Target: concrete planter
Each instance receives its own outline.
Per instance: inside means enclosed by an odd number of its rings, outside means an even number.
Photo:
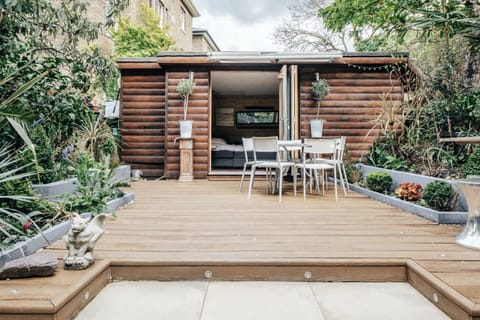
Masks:
[[[107,203],[103,211],[105,213],[111,213],[117,209],[122,207],[134,201],[135,197],[134,193],[130,192],[125,192],[123,197],[111,200]]]
[[[38,194],[44,198],[49,199],[55,199],[61,196],[66,193],[71,193],[76,191],[79,183],[76,178],[72,178],[45,184],[36,184],[32,185],[33,190]],[[113,183],[121,181],[122,182],[129,183],[130,181],[131,169],[130,165],[122,165],[115,168],[113,178],[112,176],[111,182]]]
[[[71,226],[71,221],[64,221],[42,232],[42,234],[38,234],[28,240],[17,243],[14,247],[0,254],[0,267],[8,261],[16,259],[21,257],[30,255],[58,240],[67,234]],[[134,193],[126,192],[123,197],[111,200],[106,205],[104,211],[105,213],[109,213],[134,201],[135,197]]]
[[[30,255],[36,252],[40,249],[60,239],[65,235],[66,235],[71,226],[71,221],[64,221],[60,223],[25,241],[19,242],[12,248],[2,253],[0,257],[0,266],[9,261],[26,256]]]
[[[131,166],[129,165],[121,165],[116,168],[115,168],[114,172],[115,172],[111,180],[112,183],[119,182],[130,183],[131,171]]]
[[[425,187],[429,182],[436,181],[443,181],[451,184],[454,189],[459,195],[459,207],[460,211],[450,212],[442,212],[418,205],[414,203],[402,200],[392,196],[386,195],[355,185],[351,185],[352,190],[368,196],[381,202],[400,208],[405,211],[415,214],[431,221],[442,224],[462,224],[466,223],[468,215],[465,208],[467,207],[465,200],[453,181],[405,172],[380,168],[364,165],[360,165],[360,169],[363,177],[370,172],[378,171],[387,172],[393,179],[393,189],[398,188],[399,185],[404,182],[410,182],[417,183]]]
[[[54,199],[59,197],[66,193],[70,193],[75,192],[78,186],[78,181],[75,177],[70,179],[63,180],[45,184],[36,184],[32,185],[33,190],[38,194],[44,198],[49,199]]]

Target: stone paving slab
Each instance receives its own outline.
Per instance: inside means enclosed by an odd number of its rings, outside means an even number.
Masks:
[[[293,319],[298,320],[338,320],[342,319],[357,320],[422,320],[427,319],[446,320],[450,319],[407,283],[359,283],[289,282],[231,282],[227,281],[211,282],[193,281],[179,282],[123,281],[109,284],[76,318],[76,320],[140,319],[145,320],[153,319],[214,320],[224,319],[237,320]]]
[[[326,319],[331,320],[381,320],[424,320],[428,319],[443,320],[451,319],[407,283],[360,283],[312,283],[311,286],[320,307]]]

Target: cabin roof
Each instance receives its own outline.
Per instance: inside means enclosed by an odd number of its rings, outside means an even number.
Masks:
[[[117,60],[120,69],[129,69],[132,64],[139,65],[144,64],[152,66],[155,62],[159,65],[176,64],[195,64],[199,65],[208,64],[229,64],[262,65],[301,64],[309,64],[342,63],[375,65],[399,63],[405,63],[409,61],[409,54],[406,52],[380,52],[370,53],[346,52],[348,53],[336,52],[302,53],[274,52],[272,51],[232,51],[210,52],[184,52],[169,51],[165,52],[159,52],[156,57],[136,58],[120,58]]]
[[[408,52],[328,52],[306,53],[297,53],[266,51],[234,51],[206,52],[190,52],[164,51],[158,53],[156,57],[136,58],[120,58],[117,60],[119,69],[158,69],[168,65],[195,65],[199,66],[204,65],[231,65],[271,67],[287,64],[308,65],[331,64],[340,64],[359,65],[376,66],[403,63],[409,64],[409,56]]]

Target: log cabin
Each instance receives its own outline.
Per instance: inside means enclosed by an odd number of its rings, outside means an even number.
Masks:
[[[413,68],[407,53],[321,53],[309,54],[301,53],[247,52],[160,52],[157,57],[145,58],[119,58],[117,62],[121,75],[120,104],[121,160],[142,171],[145,177],[178,178],[180,168],[180,150],[175,140],[179,135],[179,120],[183,120],[183,103],[176,90],[179,81],[193,75],[195,87],[189,101],[187,119],[193,120],[193,171],[195,179],[203,179],[219,175],[231,175],[240,174],[244,159],[241,149],[242,137],[277,135],[281,139],[298,139],[310,136],[310,120],[316,117],[316,103],[311,93],[311,82],[318,78],[326,79],[330,87],[330,93],[321,101],[320,116],[325,122],[323,132],[324,137],[346,136],[348,155],[352,160],[357,160],[370,149],[382,128],[374,124],[384,112],[387,105],[401,105],[408,93],[408,86],[405,75]],[[228,145],[232,148],[224,150],[218,145]]]

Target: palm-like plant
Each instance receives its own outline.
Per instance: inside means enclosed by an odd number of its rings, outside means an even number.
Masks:
[[[24,123],[25,113],[19,112],[19,108],[14,105],[14,102],[37,83],[47,75],[51,71],[46,71],[38,75],[28,82],[20,86],[14,93],[4,100],[0,102],[0,127],[10,124],[32,152],[34,157],[34,161],[37,169],[37,178],[40,183],[38,163],[34,146],[25,128]],[[15,77],[15,72],[5,78],[0,80],[0,86],[12,81]]]
[[[25,229],[18,228],[18,224],[23,225],[29,221],[31,221],[29,217],[14,208],[10,208],[0,207],[0,237],[8,239],[20,235],[25,235]],[[0,149],[0,187],[9,182],[22,179],[32,175],[32,172],[22,173],[22,172],[28,165],[17,167],[16,166],[20,159],[15,159],[9,146],[5,146]],[[0,194],[0,202],[5,200],[24,201],[31,201],[34,197],[19,195],[8,195]]]
[[[106,122],[99,116],[92,113],[88,113],[82,118],[81,122],[76,129],[78,137],[80,141],[80,149],[84,148],[91,156],[91,157],[97,161],[101,161],[103,156],[109,156],[108,152],[105,152],[105,149],[109,149],[110,153],[115,152],[116,150],[115,137]]]

